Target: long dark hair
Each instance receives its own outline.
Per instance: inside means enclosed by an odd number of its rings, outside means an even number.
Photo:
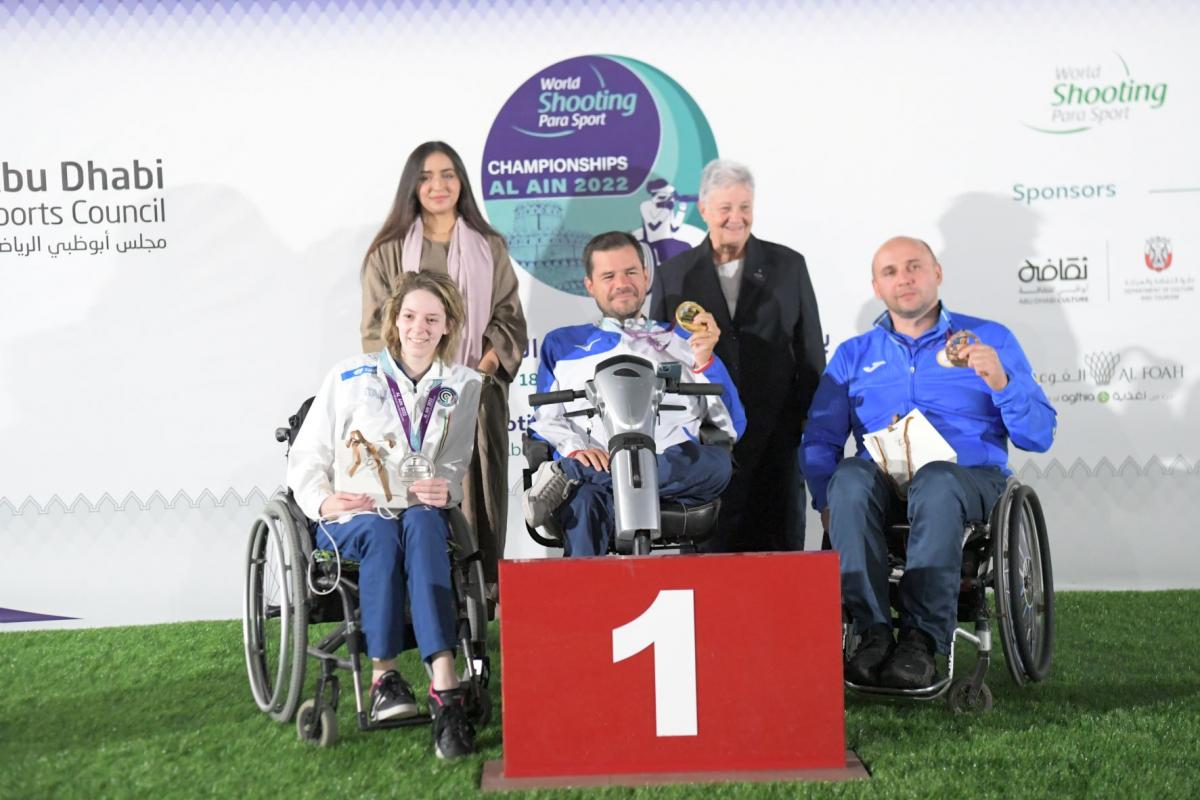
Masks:
[[[491,235],[499,237],[499,233],[486,222],[475,201],[472,188],[462,159],[451,146],[441,141],[429,141],[420,145],[409,155],[402,172],[392,207],[384,223],[367,250],[367,257],[386,242],[403,240],[420,213],[421,209],[418,193],[420,177],[426,159],[435,152],[443,153],[450,159],[460,182],[460,192],[456,207],[457,215],[477,232],[485,236]]]

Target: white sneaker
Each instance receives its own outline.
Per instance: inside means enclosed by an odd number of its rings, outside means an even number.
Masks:
[[[559,460],[550,460],[543,463],[534,475],[531,488],[523,494],[522,502],[525,520],[528,526],[535,528],[544,524],[550,517],[565,501],[572,487],[578,483],[569,479],[565,474]]]

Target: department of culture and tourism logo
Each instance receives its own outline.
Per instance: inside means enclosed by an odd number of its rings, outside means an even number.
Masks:
[[[1081,133],[1101,126],[1132,121],[1136,116],[1160,110],[1168,100],[1168,83],[1160,80],[1147,80],[1133,71],[1124,57],[1114,51],[1111,55],[1084,62],[1062,63],[1053,66],[1052,77],[1030,99],[1033,105],[1021,119],[1022,124],[1034,131],[1049,134],[1070,134]]]
[[[1157,236],[1146,239],[1144,257],[1146,267],[1156,272],[1162,272],[1171,266],[1173,259],[1173,253],[1170,239],[1164,237]]]
[[[619,56],[582,55],[543,68],[520,85],[499,111],[485,142],[480,185],[490,223],[505,235],[512,256],[519,266],[541,282],[568,293],[584,296],[582,253],[589,238],[608,230],[628,230],[642,245],[647,264],[652,266],[703,241],[704,233],[696,206],[699,177],[703,165],[718,155],[715,140],[702,112],[685,90],[665,73],[643,62]]]

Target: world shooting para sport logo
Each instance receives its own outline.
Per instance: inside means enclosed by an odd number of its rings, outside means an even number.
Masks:
[[[1078,134],[1103,126],[1132,121],[1135,117],[1160,110],[1167,103],[1169,83],[1161,80],[1148,80],[1134,72],[1121,54],[1114,52],[1108,56],[1058,64],[1053,67],[1053,80],[1030,98],[1032,106],[1022,117],[1021,124],[1033,131],[1048,134]]]

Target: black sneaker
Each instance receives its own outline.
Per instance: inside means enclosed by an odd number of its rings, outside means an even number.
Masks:
[[[430,688],[429,703],[433,722],[432,733],[437,757],[441,759],[455,759],[475,753],[475,730],[467,715],[465,704],[466,695],[463,687],[441,691],[436,691]]]
[[[391,719],[410,718],[417,715],[418,709],[413,692],[408,684],[398,672],[393,670],[385,672],[370,688],[370,710],[369,717],[372,722],[380,722]]]
[[[856,685],[879,686],[881,667],[895,646],[890,625],[878,624],[870,627],[863,633],[859,646],[845,666],[845,679]]]
[[[884,686],[902,689],[923,689],[933,685],[936,674],[935,655],[936,649],[934,639],[926,633],[915,628],[906,628],[901,630],[898,643],[889,659],[880,672],[880,678]]]

